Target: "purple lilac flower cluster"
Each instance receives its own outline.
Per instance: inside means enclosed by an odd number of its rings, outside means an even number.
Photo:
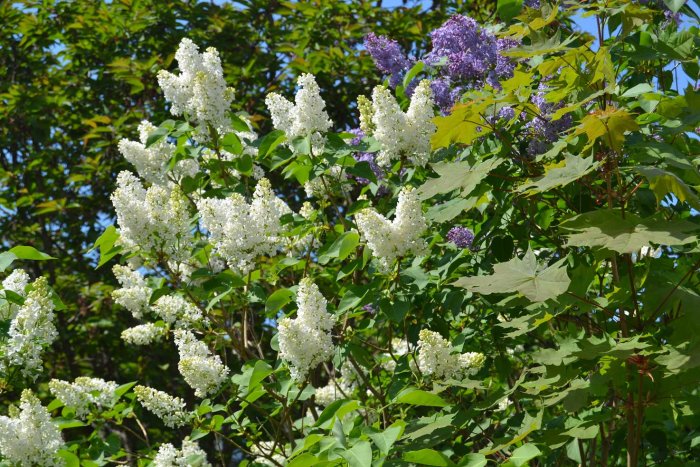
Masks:
[[[474,238],[474,235],[472,231],[465,227],[458,226],[451,228],[447,235],[447,240],[453,243],[459,248],[467,248],[471,249]]]
[[[494,35],[480,27],[476,21],[463,15],[455,15],[437,29],[431,33],[432,51],[424,57],[425,63],[437,69],[437,77],[431,85],[436,101],[443,112],[447,112],[464,89],[478,88],[486,84],[500,88],[499,80],[511,78],[516,63],[500,53],[517,45],[516,41],[509,39],[498,39]]]
[[[385,174],[383,170],[376,162],[374,153],[357,152],[352,155],[357,162],[367,162],[378,181],[384,178]],[[365,135],[362,129],[357,128],[349,130],[355,137],[349,142],[353,146],[358,146]],[[368,185],[371,181],[365,178],[353,176],[357,182],[363,185]]]
[[[393,88],[400,82],[404,74],[412,65],[412,61],[407,58],[396,41],[383,36],[378,36],[373,33],[369,33],[365,38],[364,45],[366,49],[372,57],[378,69],[384,73],[390,75],[390,84]]]
[[[509,39],[497,39],[495,35],[480,27],[475,20],[463,15],[455,15],[431,33],[432,50],[422,58],[435,75],[431,85],[435,101],[445,114],[450,109],[465,89],[481,88],[486,84],[500,88],[499,80],[511,78],[516,63],[500,52],[518,45],[516,41]],[[390,86],[395,87],[413,63],[401,50],[398,43],[388,38],[370,33],[365,39],[364,45],[374,60],[378,69],[390,76]],[[405,93],[410,96],[415,83],[413,81]]]
[[[362,309],[366,312],[370,314],[375,314],[377,311],[374,305],[372,304],[367,304],[362,307]]]
[[[555,142],[559,137],[560,133],[570,128],[572,124],[571,114],[567,114],[555,121],[551,121],[551,115],[557,110],[564,106],[564,102],[552,103],[545,101],[545,92],[547,88],[545,82],[541,82],[538,87],[538,92],[534,94],[531,100],[538,110],[538,114],[524,126],[531,131],[531,139],[527,149],[529,155],[532,156],[545,152],[551,143]]]

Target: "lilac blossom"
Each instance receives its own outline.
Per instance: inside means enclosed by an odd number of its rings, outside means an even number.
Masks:
[[[508,120],[512,120],[513,119],[515,115],[515,111],[512,107],[508,106],[505,106],[499,110],[498,114],[497,114],[500,119]]]
[[[427,66],[427,71],[434,77],[431,86],[435,100],[443,114],[447,114],[462,93],[469,89],[478,89],[487,84],[495,88],[500,88],[500,81],[512,77],[516,63],[501,52],[518,45],[517,41],[508,38],[498,39],[495,35],[483,28],[473,19],[463,15],[454,15],[440,27],[431,32],[432,50],[421,58]],[[402,51],[398,43],[386,37],[371,33],[365,37],[365,47],[374,60],[377,67],[380,71],[390,76],[390,86],[395,87],[413,63]],[[406,86],[405,94],[410,96],[418,80],[414,80]]]
[[[513,76],[513,74],[516,64],[511,58],[502,54],[502,52],[518,46],[518,42],[509,38],[497,39],[497,58],[495,67],[487,79],[488,83],[495,88],[500,89],[501,87],[498,81],[500,79],[507,79]]]
[[[461,93],[462,87],[453,85],[449,78],[436,78],[431,83],[431,88],[435,102],[443,113],[447,113],[451,108]]]
[[[473,240],[474,240],[474,235],[472,231],[465,227],[458,226],[451,228],[447,235],[447,240],[453,243],[459,248],[467,248],[471,249]]]
[[[485,83],[500,89],[499,80],[511,78],[516,64],[508,57],[500,53],[519,44],[511,39],[498,39],[494,35],[480,27],[476,21],[463,15],[455,15],[445,22],[442,26],[431,33],[432,51],[425,56],[425,63],[437,69],[438,78],[434,80],[433,91],[443,113],[447,112],[464,89],[482,87]]]
[[[531,100],[538,110],[538,114],[529,122],[524,126],[531,131],[532,138],[528,147],[528,153],[532,156],[543,153],[547,150],[549,144],[557,141],[561,132],[565,131],[572,126],[572,118],[568,113],[555,121],[551,121],[551,115],[557,110],[564,106],[564,102],[554,103],[547,102],[545,98],[545,91],[547,88],[545,82],[541,82],[538,87],[538,92],[534,94]]]
[[[412,63],[405,55],[396,41],[383,36],[378,36],[373,33],[369,33],[365,38],[364,45],[366,49],[372,57],[378,69],[382,72],[390,75],[390,84],[393,88],[399,83],[402,78],[404,73],[411,67]]]
[[[682,21],[680,12],[675,13],[669,10],[665,10],[664,13],[665,20],[661,27],[665,28],[675,23],[676,26],[680,26]]]
[[[439,28],[431,32],[433,50],[425,57],[426,63],[437,66],[443,59],[447,59],[443,70],[452,81],[482,81],[486,72],[492,68],[497,59],[497,42],[495,37],[482,29],[474,19],[461,15],[454,15]]]

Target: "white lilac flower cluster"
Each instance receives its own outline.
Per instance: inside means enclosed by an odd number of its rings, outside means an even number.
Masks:
[[[27,467],[35,465],[46,466],[57,466],[64,465],[63,460],[55,455],[64,445],[59,428],[52,421],[49,411],[42,405],[37,397],[30,390],[26,389],[22,393],[20,401],[19,411],[11,409],[11,416],[0,416],[0,457],[2,457],[12,465]]]
[[[166,426],[173,428],[186,425],[192,415],[186,411],[186,406],[184,400],[178,397],[174,397],[164,392],[145,386],[138,385],[134,387],[134,392],[140,404],[146,409],[161,419]]]
[[[239,193],[234,193],[225,199],[208,198],[199,200],[197,204],[203,226],[210,234],[210,241],[214,248],[215,253],[225,259],[232,268],[244,275],[254,267],[254,260],[261,255],[274,256],[284,245],[283,229],[280,221],[280,217],[291,212],[290,208],[279,198],[274,193],[268,180],[263,178],[258,182],[250,205]]]
[[[170,112],[176,116],[185,114],[197,123],[198,137],[202,140],[208,139],[210,125],[220,133],[230,126],[226,116],[234,97],[234,90],[226,85],[220,60],[217,50],[209,47],[205,52],[200,54],[197,46],[190,39],[184,38],[180,43],[175,55],[180,73],[176,75],[162,69],[158,74],[158,82],[164,93],[165,97],[171,104]]]
[[[119,141],[118,148],[123,157],[135,167],[138,174],[145,180],[153,184],[165,185],[169,182],[167,176],[169,171],[168,164],[176,149],[176,146],[163,139],[146,148],[148,137],[157,129],[154,125],[145,119],[138,127],[140,141],[132,141],[125,139]],[[186,176],[194,176],[199,170],[199,164],[194,159],[187,159],[177,162],[171,172],[176,181]]]
[[[437,128],[433,122],[434,114],[434,104],[429,82],[424,79],[416,88],[411,98],[411,102],[407,111],[403,112],[395,98],[386,87],[382,86],[375,87],[372,94],[371,108],[365,98],[358,105],[361,111],[361,127],[365,133],[372,136],[379,142],[381,149],[376,159],[377,164],[381,166],[389,166],[394,161],[405,157],[415,165],[420,166],[425,166],[429,159],[430,151],[430,141]]]
[[[313,153],[318,154],[323,146],[323,133],[328,131],[333,124],[325,110],[325,103],[320,95],[320,90],[313,74],[302,74],[298,79],[299,88],[295,96],[295,102],[293,103],[277,93],[268,94],[265,101],[271,116],[274,127],[279,130],[284,131],[289,141],[299,137],[310,137]]]
[[[121,333],[121,337],[126,343],[139,346],[147,345],[159,340],[166,334],[166,328],[152,323],[147,323],[135,326],[126,329]]]
[[[182,448],[179,450],[169,443],[162,444],[159,448],[158,452],[150,467],[207,467],[211,466],[206,457],[206,452],[202,450],[196,442],[185,438],[182,443]]]
[[[317,404],[323,407],[326,407],[337,400],[349,397],[352,392],[352,388],[342,377],[331,381],[325,386],[315,389],[315,400]]]
[[[117,280],[122,287],[113,291],[112,296],[116,303],[122,306],[132,313],[133,317],[140,320],[149,309],[149,301],[152,291],[147,285],[143,276],[138,272],[127,266],[119,265],[113,266],[113,272]]]
[[[100,378],[82,377],[77,377],[73,383],[65,381],[54,379],[49,382],[49,388],[53,395],[62,402],[66,406],[74,408],[76,416],[80,418],[85,416],[90,412],[91,406],[101,409],[110,408],[114,401],[115,392],[117,388],[117,383],[110,381],[106,381]]]
[[[178,329],[187,329],[198,323],[206,323],[206,318],[204,318],[201,310],[196,306],[188,301],[180,295],[164,295],[156,300],[151,308],[154,313],[166,323]]]
[[[292,378],[298,381],[304,380],[309,371],[322,362],[332,357],[334,349],[330,332],[335,322],[335,317],[327,312],[327,301],[322,295],[316,285],[310,279],[302,279],[297,291],[296,300],[298,306],[297,315],[294,319],[286,317],[280,320],[278,325],[279,335],[279,357],[288,363]]]
[[[14,269],[2,282],[2,290],[9,290],[17,294],[22,296],[26,296],[25,290],[29,282],[30,278],[28,274],[22,269]]]
[[[198,340],[192,332],[185,330],[175,330],[175,342],[178,348],[180,357],[178,368],[188,385],[194,389],[196,397],[204,397],[216,391],[226,379],[229,373],[229,369],[222,363],[221,358],[217,355],[212,355],[205,343]]]
[[[30,277],[23,269],[14,269],[12,273],[5,278],[2,283],[2,287],[3,291],[9,291],[22,297],[26,297],[26,288],[29,283]],[[9,302],[5,302],[0,308],[0,321],[8,320],[12,318],[18,308]],[[2,291],[2,296],[7,297],[6,293]]]
[[[418,367],[423,374],[439,379],[448,379],[452,378],[459,379],[479,370],[483,365],[485,361],[485,356],[480,353],[471,352],[465,353],[455,353],[451,344],[438,333],[430,330],[422,329],[419,334],[418,349]]]
[[[251,454],[255,455],[254,463],[269,466],[285,465],[287,462],[287,457],[280,452],[282,446],[278,443],[271,441],[262,441],[250,447]]]
[[[425,250],[425,241],[420,238],[428,226],[421,210],[421,203],[414,189],[410,188],[403,188],[399,195],[394,220],[390,221],[371,207],[358,212],[355,216],[358,229],[366,241],[374,256],[379,259],[381,270],[388,271],[396,258],[410,254],[419,255]]]
[[[139,179],[127,171],[122,171],[117,178],[117,187],[111,197],[119,226],[121,244],[128,250],[138,250],[162,252],[175,261],[185,261],[189,256],[191,245],[191,235],[190,216],[185,196],[176,185],[172,189],[157,185],[145,189]]]
[[[162,319],[166,326],[160,326],[153,323],[145,323],[127,329],[122,332],[121,337],[125,342],[136,345],[146,345],[158,340],[166,334],[169,329],[188,329],[198,324],[207,324],[208,322],[199,308],[179,295],[166,295],[159,297],[153,305],[149,307],[149,302],[152,291],[147,285],[142,275],[126,266],[115,265],[113,270],[122,287],[113,291],[112,296],[116,302],[129,310],[136,319],[143,319],[145,314],[150,311],[158,317]]]
[[[42,366],[41,356],[43,349],[51,345],[58,336],[54,323],[54,305],[46,277],[41,277],[33,282],[31,291],[27,293],[24,304],[18,308],[11,321],[8,333],[8,338],[0,354],[4,354],[4,358],[0,358],[0,373],[5,372],[9,366],[19,367],[24,376],[35,376]]]

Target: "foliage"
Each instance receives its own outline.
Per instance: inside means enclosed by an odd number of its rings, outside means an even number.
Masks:
[[[67,444],[56,454],[69,465],[97,465],[113,461],[142,465],[204,465],[208,463],[252,465],[567,465],[689,465],[698,458],[699,353],[697,312],[700,301],[697,200],[699,103],[696,86],[674,87],[669,62],[697,80],[698,27],[678,28],[673,15],[680,10],[689,23],[698,19],[684,2],[612,1],[553,5],[543,2],[498,2],[499,23],[490,31],[515,42],[498,53],[515,67],[496,81],[477,79],[462,87],[454,107],[405,135],[404,119],[417,113],[426,85],[411,81],[443,79],[443,59],[412,69],[391,93],[399,97],[394,111],[391,95],[360,105],[364,134],[347,133],[347,115],[362,80],[349,73],[353,88],[318,80],[325,103],[312,90],[316,78],[304,74],[294,105],[277,99],[275,106],[294,110],[272,116],[296,129],[294,138],[255,119],[269,87],[256,87],[251,105],[230,113],[231,127],[200,133],[191,113],[167,119],[142,139],[141,157],[166,175],[162,179],[120,173],[112,198],[118,219],[94,243],[103,263],[121,261],[113,270],[122,287],[112,293],[133,342],[171,355],[167,360],[127,354],[111,356],[131,369],[138,386],[109,371],[96,374],[125,384],[108,390],[109,398],[85,389],[70,401],[63,395],[47,405]],[[432,134],[428,165],[405,149],[391,158],[376,158],[390,143]],[[17,289],[9,279],[3,285],[8,316],[30,307],[26,285]],[[14,247],[1,260],[5,269],[16,259],[55,261],[34,249]],[[568,29],[575,14],[596,18],[598,38]],[[12,391],[43,384],[6,371],[2,383]],[[447,234],[456,226],[475,232],[467,245],[457,246]],[[208,63],[212,96],[229,68]],[[47,212],[45,228],[62,236],[60,214]],[[318,130],[330,115],[336,131]],[[311,14],[302,3],[282,6]],[[290,99],[292,83],[276,92]],[[318,32],[296,28],[302,38]]]

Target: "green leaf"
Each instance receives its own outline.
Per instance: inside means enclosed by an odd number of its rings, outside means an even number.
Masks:
[[[232,126],[235,131],[242,132],[250,132],[251,130],[246,122],[243,117],[233,114],[230,118]]]
[[[417,423],[409,426],[414,429],[410,432],[404,435],[403,440],[411,442],[416,441],[424,437],[430,437],[440,432],[446,432],[451,433],[454,429],[452,424],[455,417],[455,415],[453,414],[434,417],[427,417],[423,419],[419,419]]]
[[[470,101],[466,103],[455,105],[449,115],[442,117],[437,117],[433,120],[436,123],[437,129],[431,140],[432,149],[437,149],[448,146],[452,143],[457,143],[470,144],[476,139],[487,134],[491,131],[488,126],[483,126],[483,116],[490,105],[494,102],[493,97],[489,99],[478,99]]]
[[[294,150],[297,154],[307,155],[311,154],[311,142],[309,136],[305,136],[301,137],[296,137],[291,143]]]
[[[403,86],[405,90],[409,85],[414,78],[424,69],[425,65],[423,61],[417,61],[406,74],[403,79]]]
[[[248,385],[248,392],[259,386],[264,379],[268,376],[273,373],[273,369],[268,363],[263,360],[256,361],[252,371]]]
[[[352,175],[369,180],[376,183],[377,179],[375,174],[372,169],[370,164],[365,161],[360,161],[353,166],[346,169],[347,172]]]
[[[368,441],[362,440],[357,443],[350,449],[340,453],[343,458],[347,460],[349,467],[366,467],[372,465],[372,451],[370,443]]]
[[[410,462],[414,462],[421,465],[444,467],[456,465],[446,456],[441,452],[430,449],[421,449],[414,451],[408,451],[403,454],[403,460]]]
[[[100,259],[96,268],[100,267],[115,256],[121,251],[121,247],[115,245],[115,244],[119,237],[119,233],[113,225],[109,225],[105,230],[97,239],[90,251],[94,250],[95,248],[99,248],[100,255]]]
[[[544,268],[538,265],[535,255],[532,250],[528,250],[522,260],[516,257],[504,263],[499,263],[494,266],[494,274],[480,276],[464,277],[455,282],[455,286],[462,287],[476,293],[487,294],[517,292],[534,302],[541,302],[558,297],[568,289],[570,282],[566,269],[566,258],[563,258],[551,266]]]
[[[342,313],[352,309],[358,306],[370,290],[366,287],[354,287],[354,286],[345,290],[339,303],[337,309],[338,313]]]
[[[334,401],[323,410],[315,424],[315,426],[319,426],[328,429],[332,425],[332,421],[336,418],[341,418],[346,414],[361,407],[359,401],[350,401],[343,399]]]
[[[132,387],[136,385],[138,383],[136,381],[123,384],[119,386],[115,389],[115,395],[118,399],[119,398],[129,391]]]
[[[440,204],[435,204],[431,205],[426,213],[426,218],[433,222],[440,223],[447,222],[453,219],[465,211],[485,202],[489,199],[487,195],[476,196],[465,198],[456,197]],[[482,190],[480,188],[477,193]]]
[[[687,1],[688,0],[664,0],[664,3],[673,13],[677,13],[683,6]]]
[[[265,308],[266,314],[270,315],[275,313],[288,303],[292,301],[294,294],[291,290],[287,289],[279,289],[274,292],[268,297],[266,301]]]
[[[145,147],[148,148],[162,140],[166,138],[170,131],[169,127],[162,125],[148,135]]]
[[[8,250],[18,259],[30,260],[34,260],[41,261],[46,260],[57,259],[45,253],[41,252],[33,247],[29,246],[16,246]]]
[[[658,204],[665,198],[667,194],[672,193],[682,202],[686,202],[695,209],[700,210],[700,199],[679,177],[672,173],[655,167],[636,167],[635,170],[646,178],[649,182],[650,189],[654,192]]]
[[[625,110],[610,108],[603,111],[595,111],[586,115],[582,118],[581,123],[571,137],[585,133],[589,141],[587,147],[593,144],[599,137],[603,143],[616,151],[620,151],[625,139],[625,132],[638,130],[639,126],[631,115]]]
[[[186,465],[189,466],[196,467],[204,465],[206,461],[206,456],[203,454],[190,454],[192,455],[188,455],[185,459]],[[209,465],[208,462],[207,465]]]
[[[544,175],[535,179],[529,179],[518,187],[518,191],[532,194],[544,192],[559,186],[564,186],[586,175],[599,166],[600,164],[593,159],[593,156],[586,158],[570,154],[566,154],[565,159],[558,163],[546,165]]]
[[[486,466],[488,461],[484,455],[480,453],[470,453],[463,457],[460,461],[458,465],[461,467],[482,467]]]
[[[59,408],[64,407],[64,403],[60,400],[58,399],[54,399],[46,408],[49,412],[53,412],[55,410]]]
[[[503,20],[507,22],[511,20],[521,12],[523,1],[521,0],[497,0],[497,12],[499,17]]]
[[[541,427],[542,423],[543,411],[539,411],[537,415],[533,417],[528,413],[526,413],[517,435],[513,439],[494,447],[482,449],[480,452],[485,455],[491,455],[525,439],[529,434]]]
[[[561,31],[557,29],[556,33],[552,37],[548,38],[542,36],[530,44],[508,49],[501,52],[504,56],[523,58],[528,58],[543,55],[551,54],[566,48],[570,43],[577,39],[576,35],[572,35],[562,42],[561,39]]]
[[[600,47],[596,54],[594,62],[595,66],[593,77],[591,79],[590,83],[596,83],[601,81],[610,83],[615,81],[615,74],[613,61],[608,48],[606,47]]]
[[[58,418],[53,419],[53,420],[61,431],[67,429],[87,426],[86,423],[79,420],[74,419]]]
[[[581,246],[606,249],[622,253],[633,253],[652,243],[661,245],[672,246],[683,245],[697,241],[697,237],[690,233],[699,230],[699,226],[684,220],[668,220],[657,218],[649,218],[643,219],[633,214],[629,213],[623,218],[619,209],[612,210],[601,210],[585,213],[563,222],[560,226],[567,234],[569,246]]]
[[[80,459],[72,452],[65,449],[60,449],[56,454],[56,456],[64,461],[63,465],[66,467],[80,467]]]
[[[461,189],[461,196],[465,197],[470,194],[485,177],[490,172],[502,163],[504,159],[492,158],[485,161],[480,161],[473,164],[467,161],[451,162],[441,162],[430,165],[439,177],[426,181],[422,186],[418,188],[417,193],[422,200],[428,199],[438,194],[444,193],[448,193],[457,189]]]
[[[10,266],[14,261],[14,260],[18,258],[12,253],[8,251],[0,254],[0,272],[4,272],[6,268]]]
[[[263,158],[268,156],[274,149],[286,139],[285,133],[280,130],[275,130],[264,136],[260,144],[258,151],[259,157]]]
[[[235,133],[231,132],[226,134],[221,141],[223,149],[228,152],[234,155],[240,155],[243,149],[243,146],[239,138]]]
[[[338,238],[337,238],[325,254],[331,257],[336,257],[340,260],[343,260],[351,254],[359,243],[359,233],[352,231],[342,233]]]
[[[653,92],[654,90],[652,86],[646,83],[640,83],[625,91],[620,97],[633,98],[646,93]]]
[[[379,449],[382,454],[388,455],[393,445],[402,435],[407,424],[402,420],[398,420],[388,427],[382,432],[368,434],[374,443]]]
[[[527,443],[514,450],[509,460],[516,467],[520,467],[527,464],[528,461],[536,457],[542,453],[534,444]]]
[[[414,405],[418,406],[441,407],[445,407],[451,405],[442,398],[439,395],[415,388],[406,388],[399,393],[394,400],[394,403]]]
[[[320,464],[319,463],[319,459],[311,454],[307,453],[303,453],[292,460],[286,465],[289,467],[308,467]]]

